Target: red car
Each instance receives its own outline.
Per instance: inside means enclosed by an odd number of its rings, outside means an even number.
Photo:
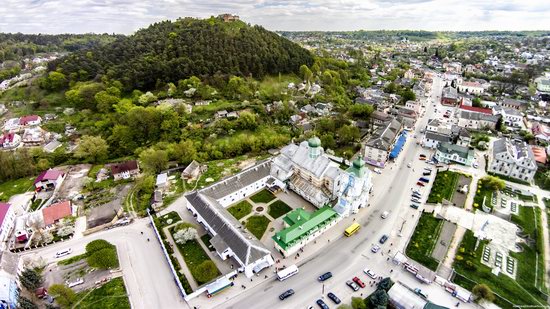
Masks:
[[[365,288],[366,285],[357,277],[354,277],[352,280],[358,285],[362,288]]]
[[[419,181],[418,183],[417,181],[417,185],[419,186],[423,186],[422,187],[426,185],[424,183]]]

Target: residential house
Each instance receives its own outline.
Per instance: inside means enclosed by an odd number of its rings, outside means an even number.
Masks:
[[[161,192],[163,192],[168,189],[169,185],[168,174],[166,173],[162,173],[158,175],[157,175],[156,179],[155,188]]]
[[[487,128],[494,130],[501,116],[492,114],[492,110],[483,108],[468,106],[461,105],[458,112],[458,126],[464,128],[469,129],[473,129],[477,130]]]
[[[468,166],[472,165],[474,158],[474,151],[466,147],[446,142],[443,142],[438,145],[434,157],[438,161],[444,163],[457,163]]]
[[[532,125],[531,130],[533,134],[537,140],[546,142],[550,141],[550,126],[540,122],[537,122]]]
[[[477,95],[479,95],[483,94],[485,89],[483,87],[479,82],[474,82],[466,81],[456,86],[458,87],[456,89],[460,92]]]
[[[15,148],[19,146],[21,142],[21,138],[18,134],[9,132],[6,132],[1,135],[0,136],[0,148],[7,149],[11,149]]]
[[[31,128],[26,128],[23,134],[22,139],[23,144],[28,147],[36,146],[40,146],[44,144],[46,141],[46,133],[48,133],[39,127],[29,127]]]
[[[3,126],[3,131],[6,132],[19,132],[20,128],[20,122],[19,118],[11,118],[7,120],[6,121]]]
[[[0,202],[0,248],[4,249],[2,245],[6,242],[14,227],[16,215],[15,212],[15,207],[10,206],[12,204]]]
[[[397,106],[397,116],[399,116],[404,118],[408,118],[414,121],[413,122],[413,123],[417,121],[416,120],[418,117],[418,113],[416,112],[414,107],[401,106]]]
[[[376,111],[374,111],[370,116],[370,118],[373,124],[377,126],[380,126],[394,118],[390,115],[384,112]]]
[[[414,101],[410,100],[405,103],[405,107],[412,109],[417,114],[421,113],[420,112],[421,104],[419,101]]]
[[[518,110],[513,108],[501,106],[498,106],[498,105],[493,107],[493,114],[496,115],[501,115],[502,119],[504,123],[505,124],[510,127],[522,127],[523,119],[523,114]]]
[[[241,18],[237,15],[235,15],[226,13],[224,14],[219,15],[220,18],[223,19],[224,22],[228,22],[239,21],[240,19]]]
[[[34,182],[34,185],[37,191],[54,189],[58,187],[63,181],[65,177],[65,173],[62,171],[54,169],[49,169],[44,171],[38,176]]]
[[[505,98],[501,103],[500,105],[504,107],[513,108],[517,110],[522,110],[522,111],[526,110],[528,105],[527,102],[520,100],[513,99],[509,98]]]
[[[48,153],[52,153],[58,148],[62,146],[62,143],[55,139],[54,139],[43,147],[44,151]]]
[[[550,92],[550,77],[545,76],[543,77],[536,78],[535,81],[537,85],[537,90],[541,92]]]
[[[384,124],[376,130],[368,140],[364,144],[363,154],[366,162],[372,165],[383,167],[389,158],[390,153],[394,146],[398,136],[401,133],[403,126],[398,120],[392,119]]]
[[[456,89],[452,87],[448,86],[449,87],[444,87],[442,91],[441,102],[442,105],[451,106],[455,106],[458,102],[458,94]]]
[[[1,116],[7,112],[7,109],[4,104],[0,104],[0,116]]]
[[[231,111],[233,112],[228,112],[226,116],[226,118],[231,119],[235,119],[239,118],[239,113],[235,111]]]
[[[408,69],[404,74],[404,78],[411,79],[413,79],[415,76],[411,69]]]
[[[525,181],[532,181],[537,170],[537,164],[532,149],[524,141],[502,138],[497,140],[493,143],[491,155],[489,155],[488,172],[506,176]]]
[[[137,160],[132,160],[123,162],[111,164],[109,166],[111,170],[111,174],[115,181],[132,178],[139,174],[139,166]]]
[[[531,149],[535,158],[535,160],[539,166],[545,166],[547,162],[547,158],[548,156],[544,147],[542,147],[533,145],[532,144]]]
[[[29,127],[41,125],[42,119],[40,116],[36,115],[28,115],[20,118],[19,122],[20,126],[25,127]]]
[[[207,165],[202,165],[196,161],[194,159],[183,171],[181,175],[182,179],[188,180],[193,179],[198,179],[199,176],[207,170]]]
[[[72,216],[72,209],[70,201],[62,201],[64,202],[59,202],[46,207],[41,209],[43,216],[44,222],[44,226],[47,228],[51,227],[62,219]]]
[[[434,149],[438,147],[440,143],[445,143],[443,142],[452,143],[453,141],[452,130],[437,119],[432,119],[428,121],[427,126],[425,130],[425,135],[421,142],[423,147]]]
[[[222,118],[226,118],[228,113],[226,110],[220,110],[222,111],[217,111],[215,114],[215,118],[219,119]]]

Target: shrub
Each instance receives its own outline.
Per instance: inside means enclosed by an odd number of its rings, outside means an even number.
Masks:
[[[102,269],[115,268],[119,266],[119,262],[115,248],[104,248],[95,252],[94,252],[87,257],[87,262],[89,266]]]
[[[64,285],[60,284],[55,284],[49,287],[49,293],[62,308],[70,308],[77,300],[77,296],[75,292],[71,289]]]
[[[19,279],[22,285],[30,291],[33,291],[41,285],[42,279],[41,275],[35,270],[33,269],[28,268],[23,271],[19,277]]]
[[[191,227],[187,227],[179,230],[173,234],[173,237],[176,243],[183,244],[190,240],[198,238],[198,234],[196,229]]]
[[[205,260],[207,261],[202,262],[197,268],[195,275],[197,280],[201,282],[208,282],[213,279],[218,275],[218,270],[216,266],[213,261],[209,260]]]
[[[114,245],[113,245],[107,241],[102,239],[99,239],[92,241],[86,245],[86,252],[88,253],[98,251],[105,248],[114,248]]]
[[[495,297],[492,291],[487,285],[483,284],[478,284],[473,287],[472,292],[476,297],[478,299],[484,299],[491,302],[494,301]]]

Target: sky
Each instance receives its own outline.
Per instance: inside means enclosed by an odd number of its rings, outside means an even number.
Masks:
[[[230,13],[238,15],[246,22],[261,25],[270,30],[319,30],[324,31],[398,29],[457,31],[498,30],[550,30],[550,0],[308,0],[129,0],[0,0],[0,32],[45,33],[115,33],[130,34],[155,22],[187,16],[205,18],[223,13]]]

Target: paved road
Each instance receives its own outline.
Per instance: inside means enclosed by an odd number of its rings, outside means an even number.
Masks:
[[[282,282],[274,280],[265,282],[226,302],[224,308],[273,308],[281,305],[278,295],[290,288],[294,289],[296,294],[284,301],[284,307],[293,308],[305,308],[311,305],[315,306],[315,300],[321,298],[324,286],[324,293],[333,292],[341,298],[345,303],[349,303],[352,296],[366,296],[373,291],[375,287],[363,289],[354,293],[344,283],[357,275],[365,282],[370,282],[362,270],[367,266],[383,277],[389,276],[392,266],[395,270],[391,274],[393,279],[402,281],[412,287],[419,287],[428,292],[429,299],[441,305],[453,306],[458,301],[437,285],[423,286],[410,274],[386,261],[388,249],[403,250],[418,218],[418,212],[409,207],[410,192],[426,164],[418,159],[418,154],[428,152],[417,145],[415,139],[410,138],[396,162],[386,167],[382,174],[374,177],[374,193],[370,208],[361,211],[357,220],[364,226],[356,236],[335,241],[301,264],[299,274]],[[429,118],[433,115],[432,103],[428,101],[426,114],[419,120],[414,132],[420,140],[420,129],[425,127]],[[389,234],[390,238],[383,247],[382,253],[373,254],[369,251],[371,247],[384,234]],[[316,278],[328,270],[334,274],[324,285],[318,282]],[[434,83],[434,92],[440,94],[442,85],[438,78]],[[383,221],[378,215],[384,211],[390,211],[390,216]],[[429,190],[425,188],[421,190],[425,201]],[[396,236],[403,226],[402,237]],[[330,305],[335,305],[325,297],[325,302]],[[405,166],[412,161],[411,169]],[[469,307],[471,304],[463,304],[462,307]],[[333,229],[341,229],[341,224]],[[437,101],[434,93],[432,98]]]
[[[132,308],[189,308],[179,293],[170,272],[168,264],[163,255],[159,243],[154,238],[153,231],[148,225],[148,219],[141,219],[128,226],[113,229],[96,233],[86,237],[71,240],[21,254],[23,257],[44,258],[48,263],[58,261],[54,257],[54,253],[70,247],[74,252],[65,258],[84,253],[86,243],[96,239],[104,239],[116,245],[125,283],[130,297]],[[144,235],[140,235],[143,230]],[[149,243],[146,238],[150,238]]]

